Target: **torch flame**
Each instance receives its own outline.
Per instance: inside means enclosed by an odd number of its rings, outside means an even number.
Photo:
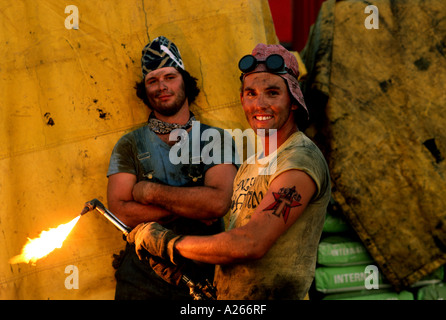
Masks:
[[[47,231],[42,231],[40,235],[37,238],[33,239],[28,238],[28,241],[23,248],[21,254],[14,257],[9,260],[9,264],[26,263],[30,262],[35,266],[36,261],[46,256],[50,253],[57,248],[61,248],[64,241],[67,237],[76,224],[80,217],[79,215],[71,221],[65,224],[62,224],[55,228],[51,228]]]

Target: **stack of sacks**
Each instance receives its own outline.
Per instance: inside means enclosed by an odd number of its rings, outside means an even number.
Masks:
[[[446,278],[444,270],[444,265],[439,268],[430,275],[415,283],[412,287],[417,289],[416,296],[416,300],[446,300]]]
[[[324,297],[324,300],[414,300],[414,297],[412,293],[408,291],[402,291],[398,293],[390,289],[382,289],[378,290],[365,290],[350,292],[335,294],[331,294]]]
[[[441,282],[439,283],[426,286],[425,286],[419,289],[417,293],[417,300],[446,300],[446,282]]]
[[[414,300],[413,294],[407,291],[397,292],[392,289],[390,283],[385,279],[372,258],[353,230],[340,214],[336,212],[333,202],[329,207],[327,213],[322,236],[319,244],[317,265],[315,277],[315,290],[322,294],[324,300],[394,300]]]

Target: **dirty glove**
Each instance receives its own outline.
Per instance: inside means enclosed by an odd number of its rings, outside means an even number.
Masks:
[[[169,261],[177,266],[181,257],[174,252],[174,243],[182,237],[182,236],[176,234],[172,231],[163,227],[159,224],[155,222],[151,222],[149,223],[143,223],[134,228],[127,236],[127,241],[130,243],[134,243],[137,255],[142,261],[146,255],[147,250],[151,255],[156,256]]]
[[[167,282],[174,285],[179,285],[183,275],[184,264],[177,266],[169,262],[158,257],[149,257],[149,263],[152,268],[157,275]]]

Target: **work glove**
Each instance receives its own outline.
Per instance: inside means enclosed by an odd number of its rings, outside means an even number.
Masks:
[[[177,266],[169,262],[158,257],[149,257],[149,263],[152,268],[157,275],[167,282],[174,285],[178,285],[181,281],[183,274],[184,264],[181,264],[181,266]]]
[[[149,223],[143,223],[134,228],[127,236],[127,242],[135,244],[135,249],[138,256],[141,260],[147,257],[147,252],[154,256],[167,260],[176,265],[180,264],[181,258],[178,254],[175,254],[174,249],[175,242],[181,238],[181,235],[177,235],[172,231],[155,222],[151,222]]]

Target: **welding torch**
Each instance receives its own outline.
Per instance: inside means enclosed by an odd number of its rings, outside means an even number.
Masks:
[[[93,200],[86,202],[83,209],[80,214],[81,216],[85,214],[90,211],[96,210],[100,213],[124,234],[124,237],[128,235],[132,229],[121,221],[112,213],[97,199],[93,199]],[[200,282],[196,283],[191,279],[187,276],[183,274],[182,277],[182,281],[188,286],[190,291],[190,295],[196,300],[215,300],[216,296],[216,288],[210,283],[208,279],[205,280],[205,284],[203,286]]]
[[[90,211],[96,210],[100,213],[112,223],[126,236],[128,235],[128,234],[132,229],[126,225],[121,221],[112,213],[97,199],[94,199],[90,201],[85,203],[85,207],[84,208],[80,214],[81,216]]]

